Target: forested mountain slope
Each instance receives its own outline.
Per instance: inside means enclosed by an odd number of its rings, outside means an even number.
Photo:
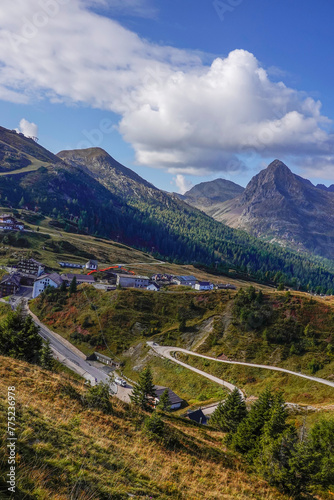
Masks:
[[[100,149],[92,149],[63,153],[64,160],[50,154],[50,161],[33,172],[9,173],[0,177],[0,193],[3,206],[10,207],[24,206],[65,221],[69,219],[77,221],[77,230],[118,240],[151,252],[156,256],[182,263],[198,263],[227,274],[232,269],[254,279],[277,283],[284,282],[293,286],[309,287],[324,292],[333,290],[333,276],[331,269],[304,256],[264,242],[243,232],[227,227],[175,197],[159,190],[136,174],[122,166]],[[22,149],[36,147],[36,153],[29,149],[31,154],[40,155],[40,146],[20,136],[18,140],[23,142]],[[8,135],[16,140],[17,133]]]

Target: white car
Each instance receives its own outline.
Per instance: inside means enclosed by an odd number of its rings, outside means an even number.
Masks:
[[[122,386],[122,387],[126,387],[126,381],[120,378],[121,377],[116,377],[114,381],[115,381],[116,384]]]

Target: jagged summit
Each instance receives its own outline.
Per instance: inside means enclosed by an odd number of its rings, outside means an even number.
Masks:
[[[287,171],[291,173],[291,170],[287,167],[285,163],[278,159],[275,159],[269,164],[265,170],[268,171],[283,171],[287,172]]]
[[[206,212],[212,217],[233,227],[242,228],[255,235],[264,237],[291,247],[312,252],[330,259],[334,259],[334,195],[330,188],[315,186],[308,180],[295,174],[281,161],[276,159],[251,179],[243,193],[233,200],[227,201]]]

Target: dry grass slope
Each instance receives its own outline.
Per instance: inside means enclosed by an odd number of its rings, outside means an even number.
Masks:
[[[60,388],[65,385],[75,386],[82,393],[84,387],[67,376],[53,374],[34,366],[10,358],[0,357],[1,438],[2,458],[0,462],[2,478],[7,471],[5,430],[7,386],[15,386],[17,395],[17,423],[18,427],[17,458],[18,467],[16,499],[51,499],[59,500],[72,499],[85,500],[122,499],[129,498],[129,493],[133,498],[180,499],[236,499],[240,500],[253,499],[270,500],[287,498],[256,477],[248,474],[244,465],[221,445],[222,435],[207,428],[201,428],[172,417],[167,417],[168,425],[174,429],[181,444],[177,451],[168,451],[162,445],[150,440],[143,432],[140,421],[123,403],[113,401],[114,415],[108,416],[96,410],[83,410],[80,404],[61,392]],[[6,488],[3,478],[0,483],[0,497],[6,499]]]

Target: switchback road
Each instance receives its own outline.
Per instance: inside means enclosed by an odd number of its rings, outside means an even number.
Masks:
[[[237,388],[243,399],[244,397],[242,391],[234,385],[230,383],[191,366],[177,359],[171,355],[172,352],[181,351],[190,354],[197,354],[190,351],[184,349],[166,346],[159,346],[152,342],[147,342],[148,345],[156,352],[160,355],[166,358],[171,360],[176,363],[197,373],[222,386],[227,388],[231,391]]]
[[[252,363],[233,361],[219,359],[199,354],[198,353],[181,348],[170,346],[159,346],[152,342],[146,343],[158,354],[175,362],[184,366],[189,369],[202,375],[232,390],[236,387],[235,386],[195,368],[174,358],[170,353],[177,352],[182,352],[188,355],[192,355],[213,361],[229,364],[235,364],[254,368],[258,368],[281,372],[307,379],[313,381],[332,387],[334,387],[334,382],[320,378],[292,371],[282,368],[274,366],[256,364]]]

